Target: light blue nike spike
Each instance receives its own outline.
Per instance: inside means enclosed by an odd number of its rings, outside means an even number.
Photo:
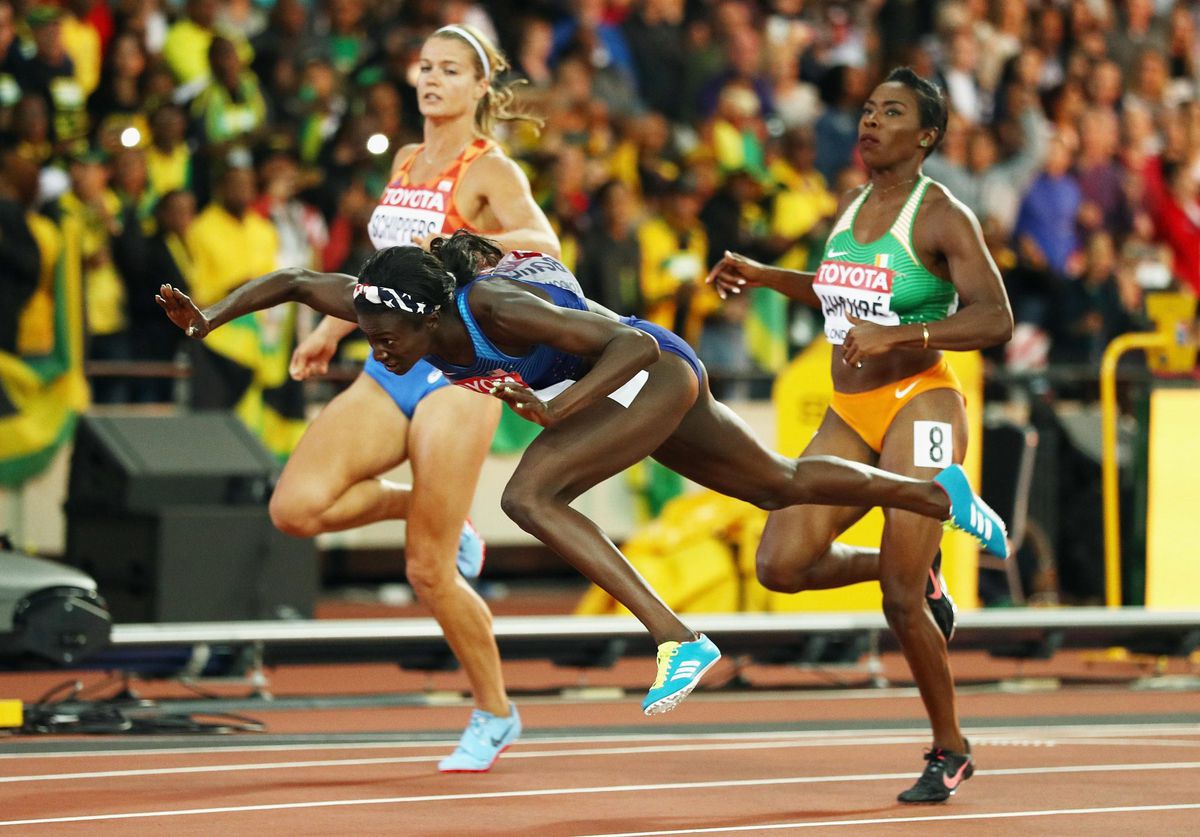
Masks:
[[[480,576],[485,561],[486,547],[482,537],[468,519],[463,525],[460,535],[456,558],[456,565],[461,575],[468,580],[473,580]]]
[[[520,717],[515,706],[510,704],[510,714],[506,717],[499,717],[479,709],[475,709],[455,751],[439,763],[439,771],[445,773],[472,773],[487,772],[493,766],[500,754],[519,738],[522,728]]]

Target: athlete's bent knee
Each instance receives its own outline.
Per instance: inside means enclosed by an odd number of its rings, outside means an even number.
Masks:
[[[531,482],[514,478],[505,488],[500,501],[500,505],[505,514],[524,531],[536,535],[539,517],[538,510],[544,506],[544,500]]]
[[[321,506],[289,492],[277,490],[270,499],[268,509],[271,522],[277,529],[285,534],[296,537],[312,537],[322,533],[321,518]]]
[[[419,600],[426,602],[456,582],[455,570],[448,550],[445,556],[435,555],[428,551],[410,548],[406,549],[406,559],[405,572],[407,580]]]
[[[756,575],[761,585],[770,591],[784,593],[797,593],[804,589],[802,574],[796,572],[793,568],[777,563],[758,560],[756,564]]]
[[[882,602],[882,607],[886,620],[895,634],[903,635],[914,626],[926,619],[924,609],[924,595],[916,595],[908,591],[900,591],[892,592],[884,588]]]

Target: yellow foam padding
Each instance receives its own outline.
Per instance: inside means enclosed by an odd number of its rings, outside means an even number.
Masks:
[[[740,556],[733,550],[738,541],[738,531],[747,519],[766,515],[746,504],[706,490],[672,500],[663,510],[659,518],[645,525],[625,543],[623,552],[637,571],[671,608],[679,612],[730,612],[738,610],[744,587],[739,578]],[[593,585],[574,611],[582,615],[623,614],[629,613],[602,590]]]
[[[706,538],[686,543],[668,555],[627,549],[626,557],[651,588],[655,590],[672,609],[678,612],[732,612],[738,609],[739,590],[735,560],[729,547],[714,538]],[[581,615],[629,615],[629,611],[597,587],[592,586],[574,611]]]
[[[1195,444],[1195,422],[1200,410],[1200,388],[1176,389],[1157,388],[1151,392],[1147,484],[1145,605],[1149,608],[1176,609],[1193,609],[1200,606],[1200,564],[1195,559],[1194,550],[1184,545],[1192,542],[1196,510],[1200,505],[1200,483],[1196,478],[1196,469],[1200,467],[1200,445]]]
[[[23,723],[23,705],[20,700],[12,699],[0,699],[0,727],[20,727]]]

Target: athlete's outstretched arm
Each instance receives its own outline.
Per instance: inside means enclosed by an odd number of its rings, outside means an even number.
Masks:
[[[558,238],[545,215],[533,198],[528,180],[523,171],[509,158],[495,152],[483,156],[469,168],[460,193],[477,189],[498,222],[500,232],[484,234],[499,243],[503,250],[530,250],[545,253],[559,259],[561,255],[561,246]]]
[[[543,402],[527,389],[515,384],[502,384],[494,393],[525,417],[544,426],[551,426],[612,393],[637,373],[657,361],[660,353],[657,342],[646,333],[599,314],[556,307],[526,292],[488,287],[482,282],[470,293],[471,309],[487,338],[501,345],[547,345],[564,352],[594,360],[592,367],[579,381],[548,402]]]
[[[736,253],[726,251],[721,260],[715,265],[706,278],[707,283],[714,284],[719,295],[724,299],[730,292],[735,294],[752,287],[767,287],[795,300],[816,308],[820,307],[819,299],[813,290],[814,273],[770,266]]]
[[[718,294],[724,299],[730,293],[740,294],[742,290],[760,286],[770,288],[789,298],[819,310],[821,306],[820,299],[813,290],[814,273],[766,265],[736,253],[726,251],[723,257],[712,269],[706,279],[707,283],[715,285]],[[864,188],[860,186],[841,194],[834,218],[840,217]]]
[[[285,268],[248,281],[220,300],[201,311],[185,293],[167,284],[162,285],[156,300],[171,320],[191,337],[202,338],[214,329],[242,315],[290,301],[300,302],[322,313],[346,320],[357,321],[352,295],[357,278],[343,274],[321,273],[301,268]]]

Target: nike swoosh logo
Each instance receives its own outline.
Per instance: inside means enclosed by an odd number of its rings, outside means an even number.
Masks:
[[[504,736],[499,737],[492,737],[491,742],[494,747],[500,746],[503,742]]]
[[[895,397],[898,399],[905,397],[917,385],[918,381],[914,381],[902,389],[898,387],[895,390]]]
[[[943,592],[940,584],[931,567],[930,574],[932,581],[933,593],[927,594],[927,598],[931,600],[938,600],[942,598]]]
[[[970,763],[969,759],[964,761],[957,771],[953,775],[943,774],[943,782],[946,788],[953,791],[963,779],[963,774]]]
[[[830,251],[826,253],[826,258],[838,258],[847,255],[847,251]]]

